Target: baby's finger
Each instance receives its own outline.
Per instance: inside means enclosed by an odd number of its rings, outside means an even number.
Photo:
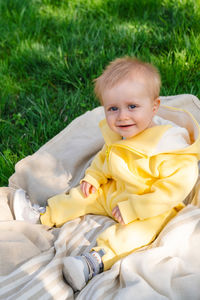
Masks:
[[[81,190],[83,194],[85,193],[84,190],[84,183],[83,181],[80,185]]]
[[[82,184],[81,189],[85,197],[87,197],[87,182],[83,181]]]
[[[120,216],[118,222],[123,225],[125,224],[123,219],[122,216]]]
[[[117,207],[114,207],[112,211],[112,213],[115,217],[117,211]]]
[[[96,188],[93,186],[90,187],[90,192],[92,193],[96,193]]]
[[[116,212],[114,216],[117,221],[119,222],[119,220],[120,216],[118,212]]]
[[[87,182],[85,186],[85,196],[88,197],[90,192],[90,186]]]
[[[113,217],[116,219],[116,212],[112,212]]]
[[[118,210],[120,209],[117,209],[116,214],[119,218],[121,215],[120,211]]]

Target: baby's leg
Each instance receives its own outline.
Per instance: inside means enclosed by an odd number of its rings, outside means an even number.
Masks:
[[[63,273],[66,280],[73,289],[75,291],[80,291],[87,283],[91,278],[104,270],[108,270],[117,260],[126,256],[134,251],[151,243],[164,226],[177,212],[175,209],[162,215],[144,220],[135,221],[126,225],[116,224],[108,228],[102,233],[99,236],[97,240],[97,247],[93,248],[90,253],[85,253],[80,256],[75,257],[71,256],[65,258],[64,261]]]
[[[46,211],[41,217],[41,223],[50,226],[58,226],[56,227],[62,226],[65,222],[90,213],[93,214],[107,215],[105,211],[102,206],[98,200],[99,192],[94,193],[89,195],[88,197],[84,197],[83,192],[82,194],[81,190],[79,186],[71,189],[69,194],[60,194],[53,197],[48,200],[48,206],[46,207]]]
[[[162,215],[148,219],[135,221],[126,225],[117,224],[112,226],[108,228],[102,233],[101,233],[97,239],[97,246],[93,250],[98,251],[104,248],[105,254],[102,258],[104,266],[104,270],[108,269],[118,260],[123,257],[124,257],[142,247],[146,246],[151,243],[169,220],[176,215],[177,211],[174,209]]]

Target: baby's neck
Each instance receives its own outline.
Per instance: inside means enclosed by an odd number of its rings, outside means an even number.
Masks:
[[[157,125],[154,120],[153,118],[152,120],[148,127],[149,128],[156,126],[157,126]]]

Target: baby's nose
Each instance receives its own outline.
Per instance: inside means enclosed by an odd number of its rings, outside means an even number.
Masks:
[[[127,114],[126,110],[120,110],[118,116],[119,119],[122,120],[127,119],[128,118],[128,114]]]

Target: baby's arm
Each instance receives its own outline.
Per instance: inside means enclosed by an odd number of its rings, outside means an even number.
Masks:
[[[96,188],[92,185],[89,183],[85,181],[82,181],[80,185],[81,190],[86,198],[87,196],[88,198],[89,194],[94,193],[96,192]]]
[[[151,190],[142,194],[138,194],[130,193],[127,200],[117,203],[125,224],[127,224],[138,219],[142,220],[163,214],[175,207],[177,211],[185,206],[183,202],[194,186],[198,177],[198,161],[196,155],[187,154],[181,155],[177,154],[163,154],[163,156],[159,155],[150,165],[154,166],[153,174],[157,172],[159,176],[155,177],[155,180],[151,186]]]
[[[105,144],[101,151],[99,151],[93,160],[91,164],[87,169],[85,175],[85,176],[80,182],[80,186],[81,190],[85,197],[88,197],[90,193],[95,193],[96,191],[103,182],[104,184],[107,180],[107,179],[103,171],[104,168],[103,168],[105,160],[106,154],[106,147]]]
[[[112,211],[112,213],[114,217],[119,223],[124,225],[125,224],[121,214],[118,206],[115,206]]]
[[[103,183],[104,185],[107,181],[109,177],[110,178],[107,165],[106,156],[107,147],[105,144],[101,151],[98,152],[98,153],[93,160],[91,164],[87,169],[85,173],[85,177],[81,180],[81,182],[84,181],[89,183],[96,188],[96,191]]]

